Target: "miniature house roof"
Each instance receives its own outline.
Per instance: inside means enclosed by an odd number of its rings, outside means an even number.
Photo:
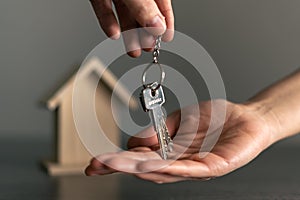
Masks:
[[[100,77],[101,73],[102,74],[101,79],[108,87],[109,89],[114,90],[114,91],[116,95],[126,106],[128,101],[129,103],[129,107],[132,108],[136,108],[137,106],[137,102],[135,98],[131,98],[131,96],[128,90],[121,84],[117,84],[117,79],[113,73],[109,70],[105,68],[101,61],[97,58],[96,57],[92,58],[83,65],[78,73],[75,73],[64,85],[60,87],[50,99],[48,99],[47,104],[48,109],[53,110],[57,108],[60,104],[62,101],[64,97],[68,92],[69,91],[73,89],[73,87],[76,76],[79,73],[84,74],[88,74],[95,73]]]

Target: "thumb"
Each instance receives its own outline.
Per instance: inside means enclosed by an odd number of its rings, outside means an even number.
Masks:
[[[127,6],[130,11],[131,14],[136,21],[150,33],[154,35],[162,35],[166,30],[166,22],[164,16],[163,16],[154,0],[123,0],[124,4]]]

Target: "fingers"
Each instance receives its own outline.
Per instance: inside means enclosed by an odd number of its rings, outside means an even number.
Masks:
[[[134,57],[139,57],[141,54],[141,49],[138,31],[136,29],[138,25],[134,17],[128,14],[130,12],[127,6],[120,0],[114,0],[115,7],[117,12],[121,29],[123,33],[123,38],[126,50],[129,56]]]
[[[140,41],[141,46],[143,50],[149,52],[149,51],[153,51],[153,47],[154,47],[155,40],[154,36],[149,33],[145,30],[144,29],[140,29],[139,31]]]
[[[153,126],[152,126],[148,128],[139,133],[133,137],[130,138],[127,145],[128,145],[129,150],[131,148],[142,146],[150,147],[154,146],[158,144],[156,133],[154,130]],[[168,126],[169,133],[171,137],[175,135],[179,126],[180,122],[180,111],[176,111],[167,117],[166,122],[167,128]]]
[[[160,184],[165,183],[172,183],[181,181],[192,180],[191,178],[188,178],[176,176],[166,174],[158,173],[152,172],[154,173],[145,173],[135,174],[135,176],[137,176],[139,178],[150,181]]]
[[[161,159],[158,153],[151,151],[150,152],[148,147],[148,149],[143,148],[144,152],[136,151],[127,151],[116,153],[109,153],[98,156],[95,158],[93,158],[90,164],[86,169],[85,173],[88,175],[93,175],[97,174],[101,175],[113,173],[118,171],[122,172],[131,173],[139,173],[141,172],[138,167],[140,162],[147,161],[145,160]]]
[[[94,158],[93,158],[90,163],[90,164],[85,170],[85,174],[88,176],[99,175],[103,175],[110,174],[116,172],[117,172],[117,171],[111,168],[110,168],[99,161],[98,159]]]
[[[146,34],[141,31],[140,36],[137,31],[133,31],[127,34],[123,38],[125,44],[126,50],[131,57],[139,57],[141,54],[141,48],[146,51],[151,51],[153,46],[154,40],[153,36],[163,35],[163,41],[172,41],[174,34],[174,17],[171,2],[171,0],[113,0],[118,15],[120,27],[112,8],[112,4],[111,0],[90,0],[99,22],[101,27],[107,36],[113,39],[118,39],[120,35],[121,30],[124,31],[138,28],[139,26],[144,27],[146,31],[151,34]]]
[[[137,30],[135,29],[133,29],[129,31],[122,34],[123,36],[123,40],[125,45],[126,51],[128,55],[134,58],[139,57],[141,54],[141,46],[139,40],[139,34]],[[121,21],[120,22],[121,24]]]
[[[116,17],[112,9],[112,4],[111,0],[90,0],[90,1],[95,12],[101,27],[107,36],[113,39],[118,39],[120,35],[120,28],[117,21]]]
[[[174,17],[171,0],[155,0],[156,3],[160,11],[165,18],[165,22],[166,22],[167,29],[163,36],[162,40],[166,42],[168,42],[172,40],[174,36]]]
[[[142,1],[138,0],[114,0],[114,2],[118,16],[121,28],[126,49],[129,55],[133,57],[139,57],[141,54],[141,48],[146,51],[151,51],[153,48],[155,40],[153,35],[160,35],[164,33],[166,29],[165,21],[159,10],[155,1],[151,0]],[[139,31],[133,30],[139,26],[146,27],[146,28]],[[162,3],[159,4],[164,8],[167,7]],[[153,12],[149,12],[148,10],[153,11]],[[130,29],[132,31],[126,31]],[[154,16],[152,16],[154,12]]]
[[[182,181],[187,180],[208,180],[212,177],[218,176],[213,169],[212,171],[205,162],[202,162],[190,160],[162,160],[158,154],[154,152],[136,153],[138,152],[129,152],[125,152],[102,155],[102,158],[94,158],[91,163],[87,168],[85,172],[88,176],[95,175],[104,175],[113,173],[118,172],[123,172],[133,174],[140,178],[158,183],[166,183]]]
[[[161,35],[165,32],[166,28],[165,18],[160,11],[155,1],[151,0],[123,0],[127,7],[130,8],[130,12],[131,14],[142,27],[153,27],[156,29],[149,29],[149,32],[154,35]]]
[[[236,166],[232,165],[226,160],[224,158],[213,153],[209,153],[205,158],[200,158],[199,153],[196,153],[187,158],[180,160],[176,160],[172,162],[168,160],[151,160],[140,162],[138,167],[140,171],[149,171],[177,176],[193,178],[202,179],[206,180],[210,178],[222,176],[236,169]]]
[[[199,181],[207,181],[213,179],[214,177],[197,178],[189,177],[183,177],[172,175],[160,173],[158,173],[152,172],[154,173],[150,173],[136,174],[134,175],[140,178],[145,180],[154,182],[158,184],[173,183],[177,182],[190,180]]]
[[[158,173],[166,174],[176,176],[188,178],[205,178],[215,176],[206,164],[203,163],[190,160],[180,160],[172,162],[170,162],[163,160],[151,160],[140,163],[139,166],[140,170],[145,171],[150,171]]]
[[[134,173],[134,175],[142,179],[150,181],[161,184],[162,183],[170,183],[188,180],[192,180],[195,178],[183,177],[177,176],[163,173],[155,172],[150,172],[148,173]],[[114,173],[120,171],[107,166],[100,162],[98,159],[94,158],[91,162],[91,164],[86,168],[85,173],[85,174],[89,176],[100,175],[105,175]],[[134,168],[138,170],[139,166],[135,160],[135,166],[132,165],[132,161],[128,163],[128,160],[123,160],[118,159],[118,162],[114,161],[115,163],[113,164],[121,165],[123,169],[124,169],[124,162],[126,162],[129,166],[125,165],[126,169],[127,172],[130,167],[132,172]],[[123,171],[120,172],[124,172],[124,170]]]

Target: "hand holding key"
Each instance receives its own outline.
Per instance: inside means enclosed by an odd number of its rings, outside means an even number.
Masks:
[[[99,22],[101,27],[108,37],[114,39],[118,39],[121,33],[121,32],[141,27],[148,31],[138,31],[134,30],[130,36],[124,38],[125,46],[129,55],[133,57],[137,57],[141,55],[141,49],[148,51],[150,51],[154,41],[153,36],[161,35],[164,34],[163,40],[167,42],[172,40],[174,33],[174,17],[171,2],[171,0],[158,0],[160,1],[152,0],[90,0]],[[116,9],[116,13],[114,13],[112,6],[113,2]]]
[[[270,130],[266,125],[268,124],[261,120],[260,114],[255,112],[251,107],[229,103],[222,100],[203,103],[198,107],[191,106],[174,113],[166,120],[162,109],[162,105],[165,101],[162,85],[165,75],[162,67],[158,61],[159,51],[161,38],[159,36],[156,41],[153,53],[153,62],[149,64],[143,73],[142,80],[144,88],[141,95],[141,100],[145,111],[149,112],[154,126],[147,129],[130,140],[128,145],[131,151],[127,151],[119,153],[104,154],[92,160],[91,164],[86,170],[86,175],[101,174],[107,174],[119,171],[134,174],[138,177],[160,183],[165,182],[172,182],[190,179],[197,179],[208,180],[213,177],[221,176],[234,170],[239,167],[244,165],[254,158],[265,148],[270,144]],[[219,133],[217,130],[222,130],[221,136],[211,152],[208,152],[205,158],[200,157],[200,148],[206,136],[219,138]],[[161,74],[160,82],[146,84],[146,73],[151,66],[160,66]],[[223,106],[227,106],[227,110],[225,123],[223,128],[223,120],[211,119],[211,104],[214,104],[214,108],[221,108],[221,112],[225,111]],[[210,127],[210,120],[221,121],[221,123],[211,123],[216,127]],[[159,146],[160,152],[160,157],[157,151],[157,146]],[[194,111],[200,109],[200,114]],[[205,133],[209,130],[214,132]],[[154,130],[157,134],[152,134]]]
[[[156,150],[159,143],[153,128],[151,127],[143,131],[130,139],[128,143],[129,151],[101,155],[93,159],[86,170],[86,175],[102,175],[117,172],[121,172],[132,173],[140,178],[159,183],[163,183],[194,179],[199,180],[206,180],[212,177],[217,177],[228,173],[248,163],[267,147],[275,141],[270,140],[275,126],[264,119],[260,111],[249,105],[235,104],[222,100],[203,102],[198,105],[191,106],[183,109],[183,111],[177,111],[167,117],[166,124],[174,143],[173,154],[179,153],[181,156],[173,162],[161,159]],[[218,104],[226,104],[227,107],[225,124],[218,142],[205,158],[199,158],[199,152],[211,119],[211,103],[218,108]],[[199,124],[195,124],[194,116],[192,111],[196,108],[200,108],[200,113]],[[199,125],[198,129],[196,133],[190,131]],[[215,135],[214,131],[206,134]],[[212,127],[212,131],[220,127]],[[185,149],[184,153],[181,149]],[[148,173],[143,172],[148,171]]]

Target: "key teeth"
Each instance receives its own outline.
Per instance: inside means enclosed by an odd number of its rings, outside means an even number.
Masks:
[[[172,152],[173,150],[173,142],[168,132],[167,127],[165,133],[166,133],[165,135],[166,141],[165,139],[167,146],[168,152]]]
[[[168,145],[168,152],[172,152],[173,150],[173,142],[171,141]]]
[[[166,137],[165,144],[164,148],[166,149],[166,157],[168,157],[168,153],[171,153],[173,150],[173,142],[168,133],[166,133]]]
[[[168,160],[167,155],[163,156],[162,155],[163,160],[167,160],[167,158]]]
[[[165,133],[163,137],[165,142],[165,146],[164,146],[166,150],[166,153],[171,153],[173,150],[173,142],[170,136],[167,128],[165,124],[163,124],[164,131]]]
[[[165,142],[163,146],[160,147],[164,149],[161,149],[161,157],[165,160],[169,159],[168,158],[168,153],[171,153],[173,150],[173,142],[169,135],[168,135],[166,139],[164,135],[164,140]]]

